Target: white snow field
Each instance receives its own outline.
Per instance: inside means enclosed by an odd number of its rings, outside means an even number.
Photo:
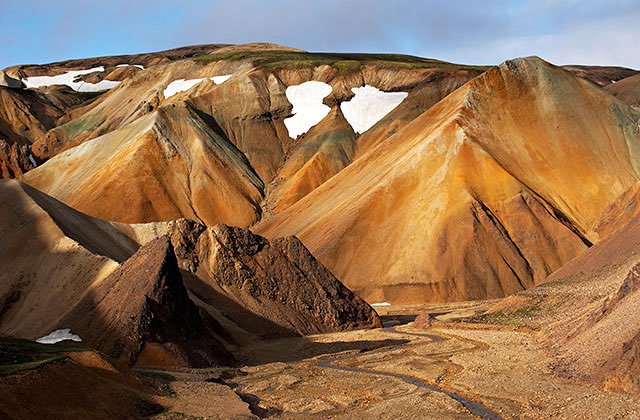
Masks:
[[[225,82],[227,80],[233,76],[231,75],[222,75],[218,76],[214,76],[209,79],[213,80],[215,84],[221,84]]]
[[[216,84],[221,84],[233,76],[231,75],[221,75],[219,76],[207,77],[203,78],[191,79],[180,79],[172,81],[163,92],[164,97],[168,98],[180,92],[186,91],[190,89],[194,86],[205,80],[212,80]]]
[[[286,92],[286,97],[293,107],[292,112],[293,116],[285,119],[284,123],[289,133],[289,136],[294,139],[300,135],[305,133],[312,127],[320,122],[330,111],[330,107],[322,103],[323,99],[332,92],[332,87],[326,83],[317,81],[309,81],[304,83],[287,87]]]
[[[357,134],[361,134],[368,130],[402,102],[408,96],[408,92],[385,92],[366,84],[364,87],[356,88],[351,88],[355,95],[351,100],[341,103],[341,110],[347,121]]]
[[[27,88],[33,88],[44,87],[54,85],[67,85],[72,89],[79,92],[95,92],[112,89],[122,82],[116,81],[103,80],[97,83],[88,83],[81,80],[75,80],[79,76],[89,74],[95,72],[103,72],[105,67],[102,66],[84,70],[72,70],[60,75],[52,76],[33,76],[22,79]]]
[[[42,344],[54,344],[61,341],[70,340],[78,342],[82,341],[78,335],[72,334],[70,329],[58,329],[45,336],[40,338],[35,341]]]
[[[131,67],[136,67],[142,70],[144,70],[144,66],[143,65],[139,65],[123,64],[119,64],[115,66],[118,68],[123,67],[133,66]]]
[[[390,306],[392,305],[388,302],[382,302],[378,303],[373,303],[369,306],[376,307],[385,307]]]

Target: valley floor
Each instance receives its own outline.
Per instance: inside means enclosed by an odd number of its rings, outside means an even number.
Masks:
[[[640,418],[640,399],[626,395],[602,391],[591,384],[572,382],[554,375],[549,367],[551,359],[532,330],[523,327],[459,322],[455,318],[470,316],[489,303],[466,303],[458,305],[380,309],[387,328],[277,340],[241,349],[241,357],[246,366],[236,371],[216,371],[162,372],[175,378],[167,384],[175,391],[173,407],[160,418],[181,418],[181,414],[215,418],[245,418],[251,415],[220,385],[204,381],[222,375],[222,379],[213,379],[232,387],[249,406],[254,416],[276,418],[376,418],[380,419],[411,418],[476,418],[467,407],[472,406],[488,418],[625,418]],[[446,320],[424,330],[407,323],[417,312],[426,310]],[[201,407],[210,407],[213,412],[204,412]]]

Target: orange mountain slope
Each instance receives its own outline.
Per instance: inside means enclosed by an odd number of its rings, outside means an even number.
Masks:
[[[246,49],[227,51],[155,65],[130,77],[92,102],[72,110],[66,116],[66,122],[48,131],[45,137],[32,146],[36,158],[47,161],[23,180],[70,205],[96,217],[125,222],[163,221],[185,217],[209,224],[224,223],[247,227],[261,219],[264,212],[278,212],[292,204],[347,166],[355,157],[391,135],[482,70],[414,57],[379,55],[328,55],[286,50],[265,51],[247,45]],[[407,91],[408,97],[361,135],[357,135],[342,114],[340,105],[354,97],[352,88],[370,84],[385,92]],[[312,80],[327,84],[331,92],[323,101],[332,111],[300,137],[292,138],[284,122],[292,116],[292,106],[287,97],[287,88]],[[184,91],[172,94],[167,90],[173,82],[206,79]],[[216,83],[206,78],[231,76]]]
[[[339,277],[369,301],[414,302],[498,297],[535,285],[598,238],[590,228],[606,205],[639,179],[639,114],[588,82],[534,57],[505,62],[466,84],[284,212],[260,223],[256,230],[270,237],[294,233]]]

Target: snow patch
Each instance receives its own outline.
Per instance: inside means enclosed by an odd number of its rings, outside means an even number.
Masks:
[[[164,97],[168,98],[180,92],[186,91],[190,89],[201,82],[207,80],[212,80],[216,84],[221,84],[228,80],[233,75],[221,75],[219,76],[207,77],[203,78],[191,79],[180,79],[172,81],[163,92]]]
[[[378,303],[373,303],[369,306],[376,307],[383,307],[390,306],[392,305],[388,302],[382,302]]]
[[[27,88],[36,88],[57,85],[65,85],[78,92],[95,92],[112,89],[122,82],[116,81],[103,80],[97,83],[90,83],[82,81],[77,77],[96,72],[104,72],[104,67],[100,66],[94,68],[83,70],[72,70],[60,75],[52,76],[34,76],[21,79]]]
[[[54,344],[61,341],[70,340],[78,342],[82,341],[78,335],[72,334],[70,329],[58,329],[45,336],[41,337],[35,341],[42,344]]]
[[[144,66],[143,65],[139,65],[123,64],[120,64],[116,65],[116,68],[126,67],[130,66],[140,68],[138,69],[144,70]]]
[[[347,121],[357,134],[361,134],[369,129],[395,108],[408,96],[408,92],[385,92],[366,84],[364,87],[356,88],[351,88],[355,95],[351,100],[341,103],[341,110]]]
[[[300,135],[305,133],[312,127],[320,122],[330,111],[330,107],[322,103],[323,99],[332,92],[332,87],[326,83],[317,81],[310,81],[297,85],[293,85],[286,88],[286,97],[293,107],[292,112],[293,116],[285,119],[284,123],[289,133],[289,136],[294,139]]]
[[[219,75],[221,76],[216,76],[209,78],[212,80],[217,84],[221,84],[225,82],[227,80],[233,76],[231,75]]]

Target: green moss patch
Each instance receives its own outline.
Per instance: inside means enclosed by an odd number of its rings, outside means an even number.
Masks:
[[[0,375],[4,375],[27,369],[31,369],[63,358],[62,353],[77,351],[85,351],[85,348],[61,343],[51,345],[41,344],[31,341],[19,339],[0,337]]]
[[[286,68],[297,68],[316,67],[322,65],[328,65],[336,68],[341,75],[348,74],[360,70],[362,65],[372,64],[388,68],[441,68],[455,70],[466,70],[480,72],[486,71],[489,67],[483,66],[464,65],[449,63],[438,60],[400,54],[376,54],[354,53],[317,53],[280,50],[270,50],[266,51],[239,51],[208,54],[192,58],[196,63],[207,64],[219,61],[231,61],[250,60],[255,66],[276,70]]]

